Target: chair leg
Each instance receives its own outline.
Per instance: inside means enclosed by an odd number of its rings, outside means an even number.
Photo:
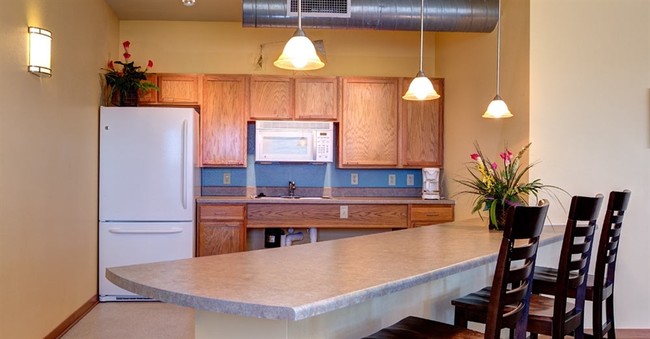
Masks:
[[[600,339],[604,337],[603,331],[602,314],[603,309],[602,305],[602,301],[595,301],[595,299],[592,303],[593,308],[592,315],[593,319],[592,323],[593,331],[593,338],[597,338]]]
[[[468,326],[468,320],[466,316],[464,311],[459,307],[455,307],[454,324],[456,326],[467,328]]]
[[[614,314],[614,297],[612,293],[606,300],[606,318],[610,328],[609,329],[607,334],[607,338],[610,339],[616,339],[615,327]]]

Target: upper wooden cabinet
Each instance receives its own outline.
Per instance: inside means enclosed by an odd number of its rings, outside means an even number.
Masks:
[[[306,120],[337,120],[338,116],[338,86],[336,77],[303,77],[294,79],[294,83],[295,89],[294,93],[295,103],[294,115],[295,119]]]
[[[247,135],[246,123],[248,90],[247,83],[247,76],[229,75],[206,75],[203,79],[203,96],[201,108],[201,154],[202,166],[235,167],[246,167],[246,157]]]
[[[361,168],[366,167],[398,167],[398,101],[399,78],[385,78],[369,77],[367,78],[342,78],[340,83],[341,101],[341,111],[339,131],[339,167]]]
[[[293,81],[290,77],[276,76],[250,76],[250,118],[262,120],[274,120],[291,119],[293,115]]]
[[[250,76],[250,119],[255,120],[336,120],[338,115],[337,103],[338,93],[336,77],[297,77],[275,76]]]
[[[412,101],[400,99],[401,103],[400,116],[400,150],[399,155],[401,167],[412,167],[416,168],[429,167],[441,167],[443,164],[443,115],[444,83],[443,79],[431,79],[437,93],[441,95],[439,99],[424,101]],[[402,87],[400,93],[404,93],[410,84],[412,78],[402,79]]]
[[[167,105],[199,105],[199,100],[201,96],[200,76],[196,74],[148,74],[146,80],[157,84],[159,91],[152,90],[141,94],[140,99],[140,103],[144,105],[166,104]]]

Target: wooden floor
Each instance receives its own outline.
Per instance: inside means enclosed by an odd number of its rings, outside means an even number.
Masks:
[[[190,308],[157,302],[113,302],[111,303],[101,303],[93,308],[90,312],[66,333],[60,339],[146,339],[150,338],[163,339],[194,339],[194,310]],[[625,330],[617,330],[617,339],[650,339],[650,329],[636,330]],[[545,335],[538,338],[550,338]]]

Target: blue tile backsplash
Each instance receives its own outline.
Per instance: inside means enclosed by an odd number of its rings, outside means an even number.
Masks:
[[[422,186],[422,175],[420,169],[341,169],[336,167],[336,152],[334,162],[323,164],[284,163],[261,164],[255,162],[255,127],[253,123],[248,124],[248,168],[202,168],[202,185],[204,190],[209,187],[213,192],[219,188],[252,187],[286,187],[289,181],[295,181],[298,187],[308,187],[321,188],[325,187],[338,188],[388,188],[393,189],[408,188],[411,193],[418,194]],[[396,182],[393,187],[388,184],[388,175],[393,173],[396,177]],[[351,185],[351,173],[358,173],[358,185]],[[224,173],[229,173],[231,178],[229,186],[223,183]],[[407,177],[411,173],[414,177],[414,185],[407,185]],[[335,150],[338,147],[335,135]]]

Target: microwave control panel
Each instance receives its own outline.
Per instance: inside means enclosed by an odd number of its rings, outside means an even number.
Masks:
[[[316,147],[316,161],[331,162],[333,161],[333,140],[332,131],[330,130],[328,131],[316,131],[315,145]]]

